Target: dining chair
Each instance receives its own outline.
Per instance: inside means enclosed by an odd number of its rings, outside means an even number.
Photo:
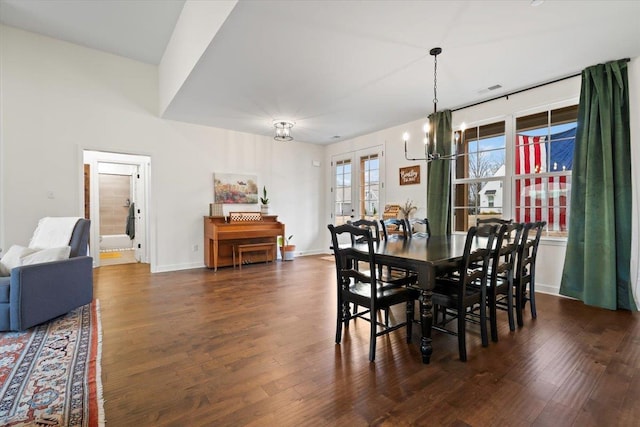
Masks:
[[[484,218],[476,217],[476,226],[478,226],[486,224],[497,225],[499,226],[507,224],[507,225],[513,223],[513,219],[505,219],[497,217]]]
[[[427,218],[413,218],[415,219],[406,220],[407,224],[408,235],[411,239],[413,237],[425,238],[431,236],[431,232],[429,222]]]
[[[370,322],[370,335],[369,360],[373,362],[375,358],[376,338],[380,336],[406,326],[407,342],[411,342],[412,325],[414,320],[414,302],[418,297],[418,291],[405,285],[416,285],[418,279],[412,276],[399,279],[391,286],[387,286],[377,278],[376,272],[378,271],[375,258],[374,241],[370,228],[361,228],[348,224],[337,226],[329,224],[336,267],[337,281],[337,306],[336,339],[337,344],[341,343],[343,325],[347,329],[351,319],[362,318]],[[377,321],[377,311],[381,309],[386,310],[397,304],[405,304],[406,320],[391,326]],[[367,251],[359,250],[352,246],[339,246],[339,236],[346,233],[352,241],[360,241],[362,245],[366,245]],[[368,275],[354,268],[360,262],[368,263]],[[352,303],[365,310],[351,313],[350,308]]]
[[[394,238],[407,239],[411,237],[409,222],[404,219],[391,218],[389,219],[381,219],[380,221],[382,232],[383,240],[388,240]],[[387,275],[392,278],[402,276],[407,276],[415,273],[408,271],[410,270],[387,267]]]
[[[376,244],[380,241],[380,226],[378,220],[372,220],[360,219],[355,221],[347,221],[347,224],[350,224],[356,227],[363,228],[370,228],[372,232],[372,236]],[[351,243],[357,243],[356,241]]]
[[[373,239],[376,244],[380,242],[380,227],[378,221],[376,220],[359,219],[354,221],[347,221],[347,223],[360,228],[368,228],[371,230]],[[357,238],[353,235],[350,236],[352,244],[360,243]],[[378,268],[378,277],[381,277],[382,273],[382,268],[380,265]],[[359,263],[356,263],[354,267],[358,270],[360,269]],[[354,303],[353,311],[356,312],[358,308]],[[388,313],[385,313],[385,317],[388,318]],[[366,270],[364,273],[367,274]]]
[[[487,304],[489,308],[489,317],[491,329],[491,337],[494,342],[498,342],[497,321],[497,309],[502,308],[506,309],[508,313],[508,317],[509,327],[511,331],[515,331],[514,312],[514,275],[516,254],[520,243],[523,228],[523,224],[519,223],[513,223],[511,224],[503,224],[498,231],[490,258],[489,276],[487,282]],[[503,303],[499,305],[499,301]]]
[[[382,230],[383,239],[388,240],[390,236],[395,235],[404,238],[408,238],[408,233],[406,224],[404,220],[395,218],[388,219],[381,219],[380,222]]]
[[[546,225],[546,220],[539,222],[531,222],[524,225],[521,242],[518,247],[514,282],[514,286],[516,291],[515,300],[520,309],[516,309],[518,326],[523,326],[523,317],[522,313],[527,301],[529,301],[532,319],[537,317],[535,298],[535,276],[537,253],[539,244],[543,230]]]
[[[497,225],[484,225],[480,227],[471,227],[467,233],[463,254],[456,271],[445,276],[436,277],[432,300],[434,308],[434,318],[433,329],[458,336],[459,357],[461,361],[467,361],[466,342],[466,322],[474,320],[468,315],[476,305],[480,308],[479,320],[483,347],[488,346],[486,303],[487,296],[486,288],[489,259],[497,231]],[[447,323],[457,318],[457,330],[446,329]],[[438,322],[437,312],[442,308],[443,320]],[[474,243],[478,244],[474,250]],[[451,318],[447,319],[448,314]]]
[[[403,286],[400,284],[396,284],[395,279],[404,276],[410,275],[411,273],[405,270],[400,270],[387,267],[384,271],[381,265],[378,265],[378,280],[383,283],[382,286]],[[382,219],[380,222],[373,220],[360,219],[355,221],[347,221],[347,223],[362,228],[371,228],[373,239],[377,245],[380,241],[380,226],[382,223]],[[385,324],[389,325],[389,310],[384,310],[385,314]],[[352,244],[361,243],[352,236]],[[357,305],[354,305],[354,311],[357,311]],[[358,264],[355,269],[359,269]],[[366,271],[363,272],[367,275]]]

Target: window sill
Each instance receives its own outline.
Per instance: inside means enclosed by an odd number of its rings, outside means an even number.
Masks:
[[[565,237],[541,237],[541,244],[547,246],[553,246],[566,247],[567,245],[567,238]]]

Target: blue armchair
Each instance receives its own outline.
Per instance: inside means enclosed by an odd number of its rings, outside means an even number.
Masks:
[[[75,224],[69,244],[71,248],[69,259],[14,267],[9,277],[0,277],[0,331],[21,331],[64,314],[93,300],[93,260],[87,253],[90,225],[90,220],[81,219]]]

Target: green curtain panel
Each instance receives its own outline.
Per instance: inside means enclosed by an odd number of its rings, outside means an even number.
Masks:
[[[447,160],[437,160],[428,163],[427,208],[427,216],[429,220],[431,231],[433,235],[444,235],[450,233],[450,212],[451,162]],[[442,155],[447,155],[451,154],[451,140],[452,136],[451,113],[450,109],[434,113],[429,116],[431,121],[435,126],[437,145],[437,151]]]
[[[611,309],[637,310],[633,297],[630,279],[631,225],[631,178],[627,60],[619,60],[586,68],[582,73],[582,80],[572,175],[571,215],[565,260],[560,289],[561,294],[582,300],[586,304]]]

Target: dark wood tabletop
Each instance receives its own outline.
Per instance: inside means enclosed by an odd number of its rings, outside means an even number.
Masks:
[[[397,238],[391,238],[380,243],[376,249],[376,255],[379,260],[383,259],[388,262],[393,262],[416,265],[427,264],[431,266],[437,266],[460,258],[463,253],[466,235],[458,234],[445,236],[434,236],[426,238],[413,238],[409,239]],[[424,287],[429,287],[429,283],[423,283]]]

